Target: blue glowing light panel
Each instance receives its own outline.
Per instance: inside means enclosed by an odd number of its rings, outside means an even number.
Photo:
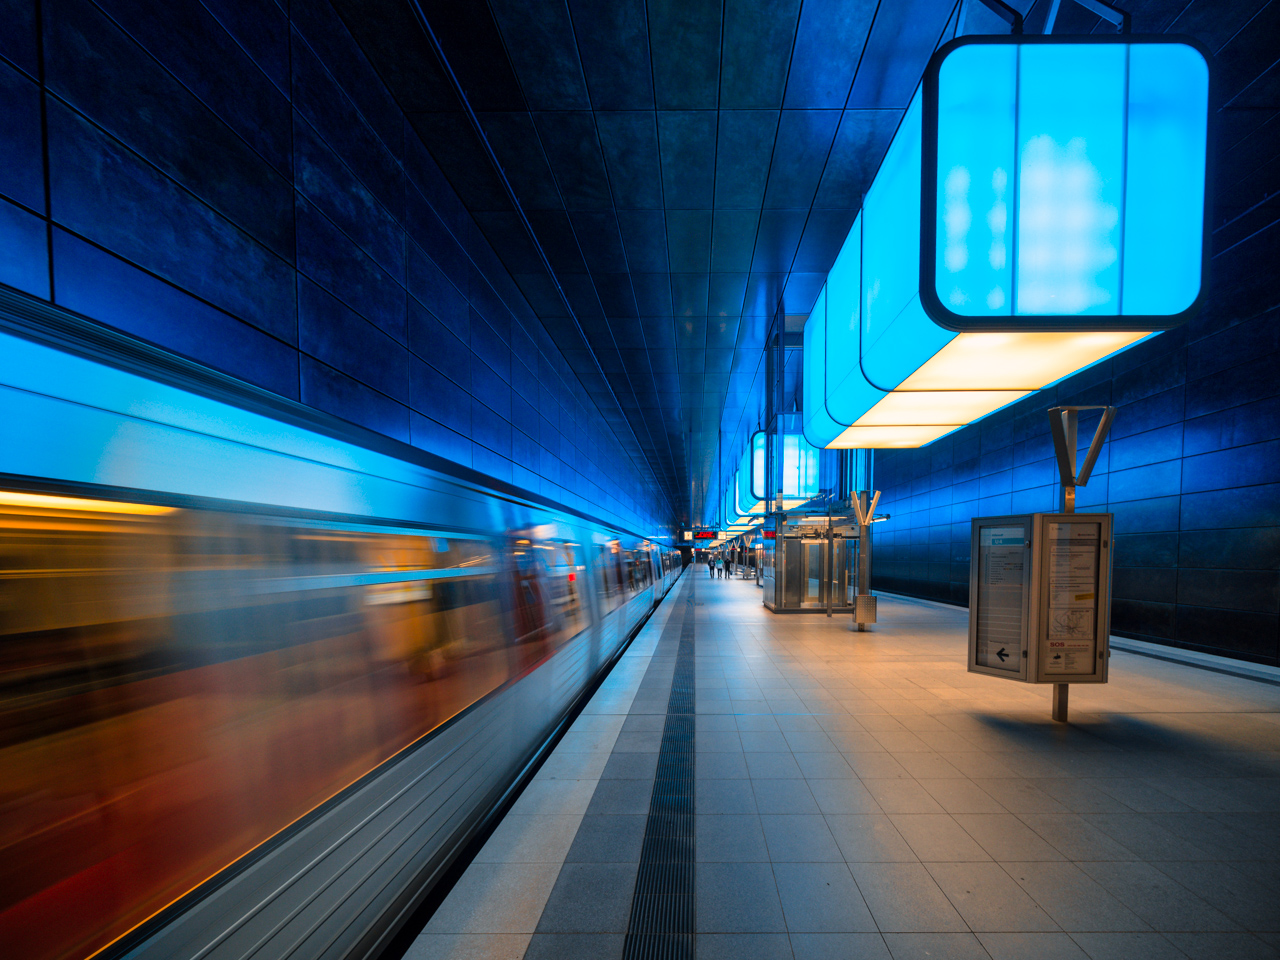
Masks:
[[[1199,50],[1179,42],[1117,43],[973,43],[953,47],[937,68],[936,202],[933,292],[944,315],[939,320],[1004,317],[1176,317],[1194,306],[1200,292],[1203,252],[1208,66]]]
[[[863,204],[861,300],[861,371],[867,384],[882,391],[891,390],[954,337],[954,333],[934,325],[925,314],[919,295],[920,284],[922,104],[921,92],[917,89]],[[863,383],[853,378],[857,400],[851,407],[866,409]],[[830,414],[839,421],[841,415],[831,408]]]
[[[783,498],[805,500],[817,497],[819,490],[819,467],[820,463],[819,450],[809,443],[803,436],[796,434],[785,434],[781,436],[782,458],[782,482]]]
[[[844,430],[845,424],[836,423],[828,413],[825,402],[826,392],[825,381],[827,369],[826,344],[827,289],[824,285],[805,324],[803,338],[802,402],[803,408],[803,430],[805,438],[816,447],[825,447],[836,439]],[[764,500],[763,471],[763,467],[753,478],[753,492]],[[842,360],[842,370],[846,370],[849,362],[857,357],[855,341],[852,353],[847,353]],[[761,480],[756,484],[755,477]]]
[[[863,215],[860,211],[828,275],[825,324],[826,340],[823,351],[825,358],[824,370],[819,372],[825,381],[826,414],[837,423],[852,423],[854,419],[846,419],[861,400],[858,394],[864,380],[850,359],[859,357],[860,343]]]

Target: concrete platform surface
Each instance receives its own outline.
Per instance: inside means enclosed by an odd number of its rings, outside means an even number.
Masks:
[[[991,960],[1245,960],[1280,957],[1280,686],[1121,652],[1113,654],[1109,685],[1074,687],[1069,725],[1050,721],[1050,689],[965,673],[967,611],[921,601],[881,598],[879,624],[867,633],[851,632],[848,618],[771,615],[753,582],[712,580],[700,567],[686,573],[411,948],[409,959],[620,958],[634,922],[633,899],[658,763],[682,628],[691,635],[696,695],[692,888],[694,948],[700,960],[987,958]]]

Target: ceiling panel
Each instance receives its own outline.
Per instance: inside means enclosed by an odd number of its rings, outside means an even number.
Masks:
[[[461,0],[423,0],[423,10],[461,87],[451,101],[439,63],[421,63],[422,37],[371,38],[367,48],[403,102],[432,105],[412,118],[424,141],[605,416],[617,424],[673,504],[678,524],[707,520],[727,462],[735,459],[763,411],[763,348],[772,315],[808,313],[931,53],[946,33],[955,0],[632,0],[492,0],[484,7]],[[403,0],[362,0],[387,9],[380,22],[401,22]],[[465,113],[463,97],[475,113],[498,168]],[[787,376],[794,387],[799,366],[789,362]]]

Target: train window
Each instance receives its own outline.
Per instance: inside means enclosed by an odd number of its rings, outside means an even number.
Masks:
[[[586,567],[582,562],[582,548],[577,543],[558,542],[550,544],[551,554],[555,561],[552,568],[553,586],[553,601],[557,606],[557,612],[561,625],[561,644],[575,636],[587,626],[588,618],[586,605],[583,600],[583,575]]]
[[[627,583],[624,552],[618,540],[614,540],[599,547],[599,565],[602,588],[602,610],[606,613],[618,607],[625,601],[627,594]]]

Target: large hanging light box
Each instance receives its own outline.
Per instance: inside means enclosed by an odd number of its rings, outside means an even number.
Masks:
[[[820,450],[801,434],[783,431],[778,438],[781,451],[781,479],[782,497],[778,504],[779,509],[792,509],[818,496],[819,488]],[[764,512],[767,489],[766,466],[766,433],[758,430],[752,435],[739,466],[739,481],[738,506],[741,513],[760,514]]]
[[[755,437],[764,438],[763,432],[757,432],[747,445],[739,463],[736,483],[737,487],[737,507],[740,515],[751,515],[762,514],[765,509],[764,498],[755,496],[755,456],[756,448]],[[762,472],[763,469],[763,445],[759,448]]]
[[[970,37],[951,42],[934,55],[804,329],[804,430],[811,443],[828,448],[914,447],[922,445],[1158,332],[1181,324],[1199,307],[1204,272],[1208,59],[1196,45],[1181,39]]]
[[[725,492],[722,504],[725,526],[727,530],[738,532],[747,528],[755,521],[752,517],[742,515],[738,510],[739,477],[736,473]]]

